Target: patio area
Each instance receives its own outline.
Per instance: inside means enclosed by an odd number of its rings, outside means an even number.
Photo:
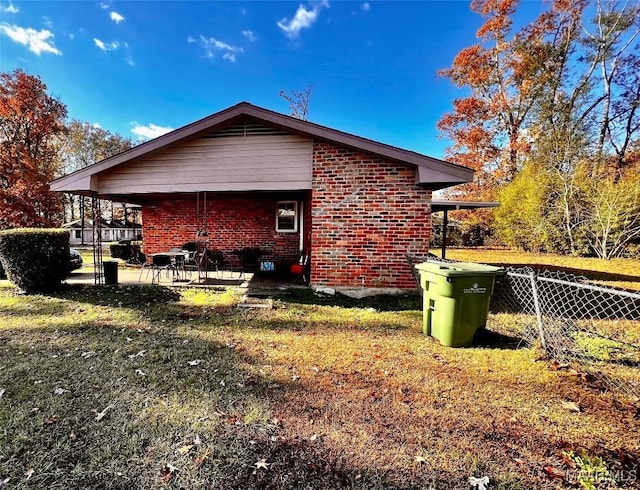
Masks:
[[[160,280],[153,281],[153,272],[149,267],[141,271],[141,266],[128,264],[118,259],[118,277],[117,283],[122,285],[141,284],[156,284],[160,286],[182,287],[237,288],[241,290],[284,290],[292,288],[307,288],[305,284],[297,278],[265,272],[255,273],[226,270],[208,272],[207,277],[200,280],[197,270],[189,272],[182,280],[173,280],[172,274],[161,271]],[[63,283],[71,285],[95,285],[93,263],[89,263],[72,273]],[[114,260],[105,256],[105,262]]]

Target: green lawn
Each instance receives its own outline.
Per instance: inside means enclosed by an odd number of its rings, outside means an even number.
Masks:
[[[473,348],[452,350],[421,334],[420,298],[378,299],[362,303],[321,298],[306,292],[283,293],[271,311],[237,309],[237,293],[141,286],[73,288],[48,296],[16,295],[6,281],[0,292],[0,487],[14,488],[80,489],[219,488],[239,489],[428,488],[470,488],[468,477],[489,476],[492,488],[579,488],[577,461],[604,465],[616,479],[639,482],[631,468],[639,453],[640,408],[637,403],[599,389],[570,368],[559,368],[534,350],[519,348],[512,316],[492,316],[491,327],[501,332]]]
[[[640,259],[617,259],[607,260],[595,258],[589,258],[525,252],[507,249],[480,249],[448,249],[445,256],[449,259],[516,267],[550,268],[584,276],[590,279],[614,286],[635,290],[640,290]],[[440,251],[434,249],[433,253],[440,256]]]

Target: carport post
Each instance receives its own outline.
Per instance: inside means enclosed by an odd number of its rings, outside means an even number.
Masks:
[[[444,213],[443,218],[442,238],[441,251],[441,258],[444,259],[446,258],[446,241],[447,237],[448,217],[448,210],[446,209],[442,212]]]

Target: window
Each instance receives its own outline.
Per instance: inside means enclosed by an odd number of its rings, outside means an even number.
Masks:
[[[298,213],[298,203],[295,201],[282,201],[277,203],[276,218],[276,231],[281,232],[297,232],[298,228],[298,221],[297,217]]]
[[[75,230],[75,238],[78,239],[82,238],[82,230]]]

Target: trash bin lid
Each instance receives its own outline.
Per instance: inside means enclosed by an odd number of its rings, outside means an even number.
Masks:
[[[499,267],[485,265],[483,264],[460,262],[452,263],[448,263],[428,261],[415,265],[415,268],[420,271],[428,272],[446,277],[461,276],[494,275],[499,275],[504,273],[504,269]]]

